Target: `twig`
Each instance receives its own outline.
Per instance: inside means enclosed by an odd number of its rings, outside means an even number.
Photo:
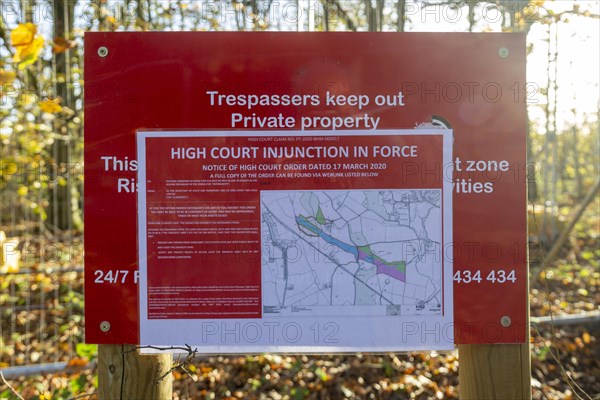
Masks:
[[[194,378],[191,374],[185,367],[185,365],[181,365],[180,368],[181,369],[188,375],[188,377],[192,379],[193,381],[194,379]]]
[[[559,358],[559,355],[555,354],[552,348],[547,345],[545,340],[538,329],[537,326],[533,326],[533,328],[538,337],[540,338],[545,350],[550,354],[559,367],[567,385],[569,386],[577,398],[581,400],[595,400],[583,389],[579,385],[564,367],[563,364]]]
[[[344,20],[346,24],[347,27],[352,31],[356,31],[357,29],[356,25],[349,15],[348,14],[341,5],[339,1],[337,0],[329,0],[322,3],[325,11],[323,12],[327,13],[328,12],[326,3],[330,2],[329,3],[335,6],[335,7],[338,11]]]
[[[582,389],[568,373],[560,360],[560,350],[557,346],[553,351],[554,346],[551,340],[551,347],[547,345],[538,328],[536,325],[532,325],[535,332],[542,341],[544,348],[552,357],[558,365],[565,382],[572,390],[576,397],[580,400],[595,400],[583,389]],[[549,284],[546,275],[548,265],[547,262],[548,257],[544,256],[544,252],[541,244],[538,244],[540,253],[542,260],[540,267],[543,271],[544,275],[544,283],[547,296],[549,297],[550,293]],[[554,323],[554,314],[551,307],[549,307],[549,316],[550,330],[553,336],[556,331]],[[540,233],[535,212],[535,204],[533,207],[533,219],[536,233],[540,238]],[[577,389],[586,396],[585,398],[580,395]],[[539,270],[535,273],[539,275]],[[536,281],[534,276],[534,280],[532,283]]]
[[[96,394],[96,392],[95,390],[90,393],[86,393],[78,395],[74,397],[69,398],[66,400],[75,400],[80,399],[86,397],[89,399],[90,398],[95,394]]]
[[[25,400],[13,387],[4,377],[4,376],[1,370],[0,373],[0,378],[4,384],[8,386],[9,390],[20,400]]]
[[[123,352],[125,353],[132,352],[136,351],[140,349],[149,349],[161,351],[177,350],[181,350],[187,354],[184,360],[175,364],[166,372],[158,378],[159,381],[163,379],[170,374],[175,371],[179,369],[183,370],[190,378],[193,378],[189,371],[185,368],[196,356],[198,352],[198,348],[192,348],[190,345],[186,344],[183,346],[172,346],[164,347],[148,345],[142,346],[136,346],[129,350]]]
[[[551,248],[544,258],[543,265],[549,264],[555,258],[562,246],[568,239],[570,233],[583,214],[586,209],[592,201],[594,201],[596,193],[600,190],[600,179],[599,177],[581,202],[571,218],[570,221],[561,233],[558,239],[556,239]],[[534,275],[534,281],[537,275]]]
[[[161,351],[177,350],[181,350],[186,353],[194,353],[194,354],[198,352],[197,348],[193,349],[188,345],[187,344],[184,346],[170,346],[166,347],[158,346],[147,345],[141,346],[135,346],[132,348],[128,350],[124,350],[124,353],[127,353],[134,352],[141,349],[149,349]]]

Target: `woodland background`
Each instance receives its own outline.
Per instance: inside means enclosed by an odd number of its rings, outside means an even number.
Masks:
[[[0,368],[6,375],[0,382],[0,398],[53,399],[94,398],[97,382],[94,372],[95,346],[83,344],[83,151],[83,34],[87,31],[193,30],[446,31],[524,31],[528,39],[528,80],[532,94],[528,98],[528,159],[535,171],[528,183],[529,228],[531,252],[531,317],[553,316],[555,323],[540,323],[531,328],[534,399],[600,399],[599,325],[597,316],[600,298],[599,133],[599,53],[600,11],[598,1],[536,1],[282,0],[168,0],[80,1],[4,0],[0,4],[0,240],[3,250],[0,262]],[[205,357],[175,372],[175,398],[239,398],[340,399],[344,398],[437,399],[458,397],[458,354],[415,353],[398,355],[281,356]],[[564,315],[580,315],[576,323],[559,319]]]

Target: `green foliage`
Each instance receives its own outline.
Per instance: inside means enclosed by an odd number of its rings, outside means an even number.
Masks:
[[[548,346],[543,346],[537,347],[538,346],[534,347],[532,352],[534,357],[539,361],[545,361],[548,356],[550,349]]]
[[[94,360],[97,357],[98,349],[97,345],[93,344],[77,343],[76,346],[76,351],[77,355],[90,361]]]
[[[88,383],[85,375],[79,375],[74,378],[70,379],[69,384],[70,382],[70,389],[71,393],[81,393],[85,391],[86,389],[87,383]]]
[[[290,393],[293,399],[296,400],[303,400],[307,398],[310,394],[310,391],[306,388],[300,387],[295,387],[291,389]]]

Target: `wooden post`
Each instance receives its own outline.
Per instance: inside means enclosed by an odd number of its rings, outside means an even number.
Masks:
[[[487,399],[492,400],[531,399],[531,369],[529,344],[485,344],[483,345],[458,345],[459,355],[459,395],[461,400],[476,400]]]
[[[100,400],[172,400],[172,385],[173,379],[170,371],[172,364],[172,355],[168,353],[164,354],[140,355],[135,346],[127,345],[98,345],[98,368],[99,388],[98,392]]]

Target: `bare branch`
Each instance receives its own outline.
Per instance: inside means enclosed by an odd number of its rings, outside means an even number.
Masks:
[[[74,397],[69,398],[66,400],[76,400],[81,399],[87,397],[88,399],[90,398],[97,393],[95,390],[89,393],[85,393],[78,395]]]
[[[0,373],[0,378],[3,384],[4,383],[7,387],[8,385],[9,390],[20,400],[25,400],[13,387],[5,378],[1,370]]]
[[[182,350],[182,352],[187,353],[183,361],[177,363],[171,367],[168,371],[158,378],[159,381],[163,379],[170,374],[179,369],[183,370],[191,379],[192,377],[189,372],[185,367],[195,358],[198,352],[198,348],[192,348],[190,345],[186,344],[183,346],[171,346],[165,347],[148,345],[142,346],[136,346],[128,350],[122,352],[124,353],[128,353],[136,351],[140,349],[150,349],[154,350],[163,351]]]
[[[337,10],[342,17],[347,27],[352,31],[356,31],[357,29],[356,23],[352,20],[348,14],[342,7],[338,0],[322,0],[322,4],[325,10],[325,13],[327,13],[327,5],[328,3],[334,5]]]

